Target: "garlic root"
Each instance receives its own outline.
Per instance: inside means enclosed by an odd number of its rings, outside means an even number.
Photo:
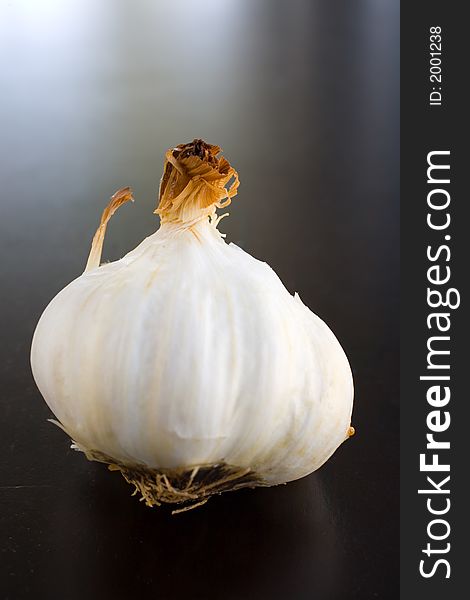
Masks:
[[[174,514],[198,507],[206,503],[210,496],[247,487],[268,486],[249,468],[240,468],[222,463],[213,465],[201,465],[188,468],[170,469],[152,469],[143,464],[127,465],[120,463],[98,451],[87,450],[73,441],[72,449],[84,452],[89,460],[106,463],[110,471],[120,471],[126,482],[134,486],[135,490],[132,495],[141,494],[140,500],[145,502],[148,507],[160,506],[164,504],[186,504],[184,508],[171,511]]]

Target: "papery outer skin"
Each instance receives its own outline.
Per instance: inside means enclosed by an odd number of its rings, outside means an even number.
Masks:
[[[322,465],[348,436],[353,400],[353,383],[349,364],[341,346],[327,325],[287,291],[274,271],[233,244],[226,244],[215,227],[205,219],[188,230],[165,224],[121,260],[98,267],[75,279],[52,300],[42,315],[34,335],[31,357],[34,378],[48,405],[71,436],[84,448],[100,451],[122,464],[144,464],[156,470],[222,463],[251,469],[268,484],[287,482],[309,474]]]

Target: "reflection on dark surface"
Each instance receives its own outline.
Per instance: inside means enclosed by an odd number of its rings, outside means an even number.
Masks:
[[[235,0],[188,2],[60,0],[18,1],[0,4],[0,70],[3,79],[1,168],[0,243],[2,293],[0,369],[3,397],[0,425],[0,492],[1,585],[4,598],[80,598],[123,597],[263,599],[397,599],[398,592],[398,3],[392,0],[320,1]],[[115,215],[106,238],[105,259],[118,259],[158,226],[153,212],[165,149],[196,136],[220,145],[241,176],[240,192],[221,228],[229,239],[272,266],[291,292],[298,291],[303,301],[328,322],[344,346],[352,364],[356,386],[354,424],[358,432],[318,473],[287,486],[226,494],[195,511],[172,517],[167,510],[147,510],[119,477],[67,450],[67,438],[45,421],[50,415],[31,378],[28,353],[34,327],[45,304],[84,268],[91,238],[106,200],[117,187],[132,185],[138,202]]]
[[[59,577],[50,572],[49,594],[55,598],[62,590],[66,597],[73,597],[74,591],[79,589],[84,594],[132,596],[137,581],[143,590],[156,590],[165,598],[179,597],[206,598],[213,588],[214,597],[241,598],[276,597],[300,597],[308,585],[326,593],[338,587],[335,582],[342,568],[338,561],[338,540],[320,482],[313,477],[295,485],[303,489],[292,503],[292,493],[281,488],[274,497],[271,490],[264,494],[244,493],[238,497],[229,494],[224,501],[217,501],[209,510],[188,512],[178,518],[165,509],[155,518],[150,519],[144,507],[126,494],[125,484],[115,480],[92,484],[96,498],[91,505],[81,504],[83,525],[87,533],[79,537],[72,545],[81,562],[81,570],[77,568],[72,556]],[[63,563],[62,552],[70,543],[69,505],[77,502],[76,497],[55,499],[54,511],[56,518],[53,532],[55,561]],[[104,528],[107,533],[106,540],[91,548],[88,539]],[[90,490],[83,490],[83,499],[89,496]],[[83,582],[83,569],[90,581]]]

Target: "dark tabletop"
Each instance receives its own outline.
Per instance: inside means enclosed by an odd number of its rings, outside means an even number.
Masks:
[[[263,600],[280,599],[396,599],[398,595],[398,275],[399,168],[398,2],[365,0],[292,1],[238,0],[183,2],[88,0],[30,2],[24,0],[1,3],[0,70],[2,80],[0,260],[1,268],[0,571],[1,599],[67,600],[123,598]],[[82,272],[101,211],[114,189],[131,184],[137,201],[121,210],[110,223],[103,258],[116,260],[156,229],[158,222],[153,212],[165,148],[196,137],[220,145],[241,176],[240,192],[221,228],[230,240],[273,267],[291,292],[298,291],[304,302],[333,328],[351,361],[356,389],[353,423],[358,432],[316,474],[278,488],[239,491],[213,498],[204,507],[173,517],[167,509],[149,509],[130,495],[131,489],[120,476],[70,450],[67,436],[46,421],[51,415],[32,379],[29,363],[31,336],[43,308],[60,289]]]

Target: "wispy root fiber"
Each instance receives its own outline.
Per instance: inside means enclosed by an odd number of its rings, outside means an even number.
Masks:
[[[210,496],[247,487],[254,487],[266,485],[251,469],[235,467],[224,463],[213,465],[203,465],[190,468],[154,470],[142,465],[126,465],[120,464],[99,452],[86,450],[74,443],[72,447],[85,453],[88,459],[108,464],[109,471],[120,471],[126,481],[135,487],[133,495],[141,494],[140,500],[150,507],[166,504],[182,504],[182,507],[172,511],[172,514],[183,512],[205,504]]]

